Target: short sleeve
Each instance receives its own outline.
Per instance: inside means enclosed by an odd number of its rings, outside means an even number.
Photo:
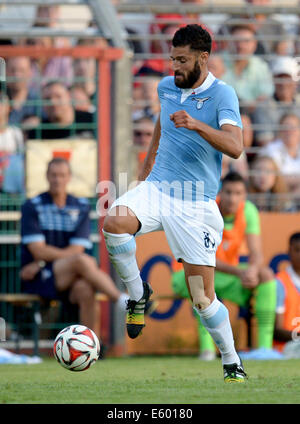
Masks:
[[[276,280],[276,294],[277,298],[276,305],[276,313],[281,314],[285,312],[285,290],[283,285],[281,282],[277,277]]]
[[[233,125],[242,128],[242,124],[239,109],[239,104],[237,96],[233,88],[220,81],[219,84],[225,84],[223,85],[217,111],[218,115],[218,121],[219,127],[225,124]]]
[[[36,209],[34,205],[30,199],[23,204],[21,211],[21,240],[23,244],[28,244],[34,242],[45,241],[45,237],[40,227],[38,216]]]
[[[247,200],[245,204],[245,208],[246,228],[246,234],[251,234],[260,235],[261,231],[260,230],[260,220],[259,213],[255,205],[251,202]]]
[[[72,245],[78,245],[82,246],[87,249],[88,249],[92,248],[92,244],[89,237],[90,235],[90,229],[89,208],[87,204],[82,210],[75,230],[70,239],[69,243]]]

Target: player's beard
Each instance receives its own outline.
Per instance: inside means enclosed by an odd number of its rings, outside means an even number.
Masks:
[[[201,73],[200,67],[198,62],[196,60],[193,70],[188,73],[186,78],[184,78],[180,81],[176,81],[176,76],[179,75],[183,77],[185,76],[181,73],[175,72],[174,77],[175,85],[180,88],[184,88],[184,89],[193,87],[193,85],[197,82],[200,77]]]

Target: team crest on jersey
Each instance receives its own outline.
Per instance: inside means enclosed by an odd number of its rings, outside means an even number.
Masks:
[[[204,104],[209,98],[210,100],[210,97],[206,97],[204,98],[192,98],[192,100],[197,101],[196,107],[199,111],[203,106]]]
[[[70,209],[68,212],[71,219],[71,220],[75,222],[76,221],[77,221],[80,211],[79,209]]]

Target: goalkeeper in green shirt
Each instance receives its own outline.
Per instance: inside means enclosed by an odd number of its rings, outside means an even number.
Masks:
[[[230,316],[231,321],[237,318],[239,307],[248,308],[250,299],[253,295],[255,300],[254,311],[258,327],[258,348],[250,352],[239,353],[242,359],[276,359],[279,354],[272,349],[275,318],[276,298],[276,283],[272,270],[263,265],[263,257],[261,243],[259,214],[255,205],[246,199],[247,194],[245,182],[239,174],[231,172],[223,179],[222,186],[217,202],[224,221],[224,228],[222,242],[218,248],[216,256],[215,289],[217,297],[226,303],[226,300],[237,305],[235,316]],[[198,329],[200,348],[200,359],[210,360],[215,358],[215,346],[211,337],[200,321],[200,317],[196,314],[198,322]],[[190,298],[185,282],[184,271],[177,268],[172,277],[172,287],[175,293],[185,298]],[[239,264],[239,249],[245,240],[249,252],[247,264]]]

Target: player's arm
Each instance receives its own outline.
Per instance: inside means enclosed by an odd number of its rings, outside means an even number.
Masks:
[[[243,140],[241,127],[229,124],[223,124],[220,130],[215,129],[204,123],[191,117],[186,111],[180,110],[170,115],[170,119],[173,121],[176,128],[186,128],[195,131],[213,147],[217,150],[235,159],[239,158],[243,150]]]
[[[159,115],[155,126],[151,142],[144,162],[141,173],[139,174],[138,179],[140,181],[144,181],[147,177],[151,171],[154,163],[159,144],[161,133],[160,119],[160,115]]]

